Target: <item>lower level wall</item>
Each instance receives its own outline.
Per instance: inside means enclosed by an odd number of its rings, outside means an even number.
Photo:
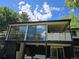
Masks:
[[[71,59],[72,58],[73,59],[74,58],[74,54],[73,47],[71,46],[69,47],[64,47],[65,59]]]

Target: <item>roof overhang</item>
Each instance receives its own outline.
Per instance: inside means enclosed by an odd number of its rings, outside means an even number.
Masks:
[[[10,26],[32,26],[43,25],[47,25],[48,26],[48,30],[51,30],[49,31],[53,30],[54,32],[57,31],[55,32],[60,31],[61,31],[65,30],[70,23],[71,20],[70,19],[66,19],[64,20],[57,20],[45,21],[41,21],[29,22],[19,22],[10,24]]]

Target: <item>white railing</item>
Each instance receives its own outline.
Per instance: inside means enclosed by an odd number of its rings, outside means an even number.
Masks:
[[[70,33],[66,32],[68,33],[47,33],[47,40],[56,41],[54,40],[61,41],[71,41],[71,37]]]

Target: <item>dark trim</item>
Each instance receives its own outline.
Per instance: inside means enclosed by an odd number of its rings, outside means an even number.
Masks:
[[[28,23],[26,24],[31,23],[37,23],[48,22],[62,22],[66,21],[70,22],[72,20],[70,19],[62,19],[60,20],[54,20],[42,21],[31,21],[25,22],[21,22],[9,23],[12,24],[23,24]]]
[[[73,45],[75,46],[79,46],[79,38],[77,39],[73,39]]]
[[[67,29],[68,28],[68,24],[70,29],[70,23],[72,21],[69,21],[69,23],[64,27],[63,31]]]
[[[70,30],[74,31],[79,30],[79,28],[70,28]],[[69,31],[69,28],[68,29]]]
[[[57,43],[58,44],[72,44],[72,41],[48,41],[46,42],[55,44]]]
[[[74,40],[79,40],[79,38],[71,38]]]
[[[50,44],[72,44],[72,41],[4,41],[7,42],[11,42],[22,43],[20,42],[29,43],[44,43],[47,44],[45,43]]]

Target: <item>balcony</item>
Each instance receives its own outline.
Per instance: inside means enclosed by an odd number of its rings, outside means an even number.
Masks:
[[[59,34],[58,32],[52,32],[52,33],[50,33],[45,31],[45,28],[44,29],[43,28],[39,30],[39,29],[37,29],[36,27],[32,27],[32,30],[31,27],[29,27],[30,30],[27,31],[27,33],[26,33],[26,29],[22,31],[21,30],[20,28],[19,31],[14,31],[12,30],[10,32],[8,37],[8,40],[10,40],[10,41],[72,41],[71,37],[70,32],[67,31],[67,32],[60,32]],[[22,27],[23,28],[23,27]],[[27,34],[27,35],[26,35]]]
[[[29,22],[19,23],[11,24],[10,27],[11,27],[9,31],[8,38],[5,40],[16,41],[45,41],[52,40],[56,40],[59,41],[57,40],[62,41],[71,41],[71,38],[69,37],[71,37],[69,33],[69,32],[65,34],[64,31],[65,33],[66,29],[70,22],[70,20],[58,20],[54,21],[43,21],[37,22],[39,21],[35,22]]]
[[[61,33],[48,33],[47,36],[47,40],[52,41],[72,41],[71,38],[70,32],[65,32]]]
[[[46,34],[42,32],[46,31],[45,26],[28,26],[30,27],[24,26],[19,26],[17,27],[11,27],[10,34],[9,32],[8,39],[6,40],[11,41],[45,41],[45,36]]]

